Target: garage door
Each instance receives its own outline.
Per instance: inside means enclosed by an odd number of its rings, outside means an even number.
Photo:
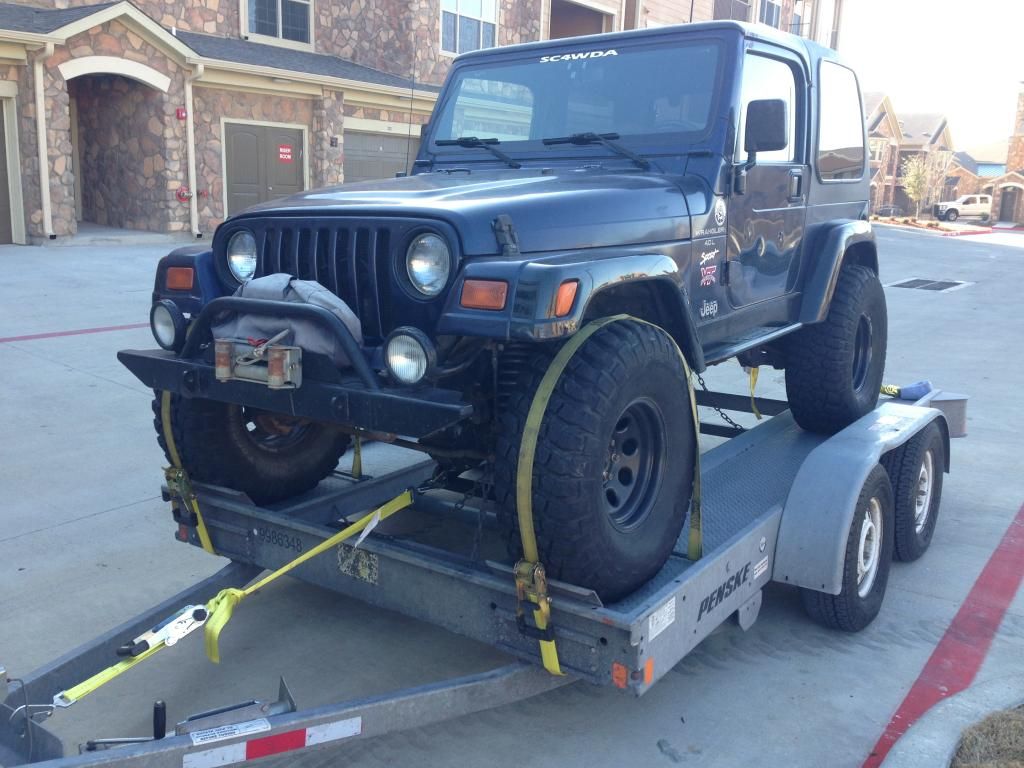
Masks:
[[[12,230],[11,201],[10,202],[7,159],[5,150],[6,142],[3,110],[0,108],[0,243],[6,244],[13,243]]]
[[[376,179],[393,178],[396,173],[407,171],[418,151],[419,138],[386,134],[360,133],[346,131],[344,135],[344,179],[346,183]]]
[[[225,123],[227,214],[232,215],[253,205],[299,192],[304,188],[303,132],[298,129],[235,123]]]

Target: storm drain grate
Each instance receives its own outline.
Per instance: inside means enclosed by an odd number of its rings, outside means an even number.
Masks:
[[[890,284],[888,287],[893,287],[924,290],[938,292],[946,292],[959,289],[972,284],[964,281],[925,279],[921,278],[913,278]]]

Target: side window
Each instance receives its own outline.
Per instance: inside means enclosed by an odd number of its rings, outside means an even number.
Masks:
[[[740,123],[737,135],[736,159],[743,158],[743,135],[746,123],[747,106],[751,101],[763,99],[782,99],[786,104],[787,115],[789,126],[789,145],[782,150],[758,153],[757,158],[758,163],[782,163],[794,161],[796,149],[796,113],[797,109],[795,76],[790,66],[781,60],[754,54],[747,54],[744,63],[741,96]]]
[[[862,178],[864,170],[865,151],[864,144],[864,127],[859,90],[854,72],[842,66],[826,60],[820,64],[819,135],[817,161],[818,176],[822,181],[837,180],[854,180]]]
[[[964,202],[965,205],[973,205],[977,202],[975,198],[973,197],[968,197]]]

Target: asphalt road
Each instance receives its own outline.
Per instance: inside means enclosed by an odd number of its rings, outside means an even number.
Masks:
[[[969,394],[969,437],[954,443],[937,532],[930,552],[914,565],[894,565],[882,614],[868,629],[853,637],[821,629],[804,617],[796,591],[777,585],[767,589],[760,619],[748,633],[730,625],[707,640],[640,700],[579,683],[524,703],[276,764],[541,766],[704,765],[860,766],[914,682],[1024,500],[1024,475],[1020,470],[1022,404],[1019,392],[1024,367],[1017,356],[1024,329],[1018,289],[1024,280],[1024,236],[1003,236],[1000,243],[879,227],[883,284],[915,277],[966,281],[966,287],[944,293],[888,287],[890,337],[886,381],[903,384],[927,377],[939,388]],[[147,322],[153,266],[167,246],[128,247],[0,248],[6,276],[0,291],[0,363],[5,388],[0,403],[0,662],[16,677],[214,571],[222,561],[173,541],[169,515],[159,496],[163,460],[150,427],[149,394],[113,357],[119,348],[154,346],[146,327],[11,341],[14,337]],[[134,674],[50,721],[68,740],[145,732],[153,698],[168,699],[171,721],[206,705],[276,694],[278,672],[286,671],[301,707],[486,668],[501,661],[496,653],[470,641],[294,583],[267,594],[265,608],[247,604],[229,630],[224,664],[212,668],[193,642]],[[977,675],[978,683],[1024,670],[1024,596],[1016,595]],[[745,377],[729,363],[707,376],[711,385],[743,392]],[[781,373],[762,375],[759,393],[781,395]],[[99,726],[111,714],[122,721]]]

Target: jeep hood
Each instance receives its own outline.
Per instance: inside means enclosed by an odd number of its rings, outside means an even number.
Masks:
[[[696,177],[672,177],[653,173],[619,172],[601,168],[573,169],[539,169],[439,172],[386,180],[357,183],[310,191],[255,206],[237,218],[291,215],[395,216],[446,220],[458,230],[465,255],[492,255],[500,252],[491,224],[501,214],[511,216],[523,253],[685,240],[690,237],[690,208],[696,213],[708,210],[708,188]]]

